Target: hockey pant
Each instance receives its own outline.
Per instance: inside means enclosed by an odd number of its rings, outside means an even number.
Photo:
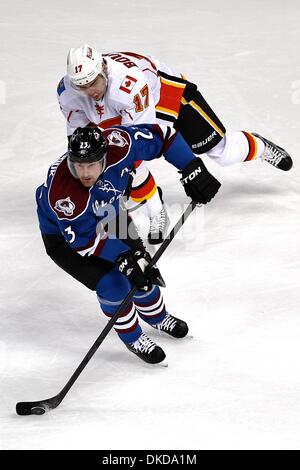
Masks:
[[[246,161],[251,161],[262,155],[265,147],[262,141],[256,138],[250,133],[242,131],[227,131],[220,120],[197,89],[197,85],[187,81],[183,78],[173,77],[164,73],[160,72],[161,80],[161,93],[160,100],[156,108],[157,119],[171,121],[176,129],[181,133],[195,154],[200,155],[205,153],[218,164],[225,166]]]
[[[139,318],[150,324],[158,324],[163,320],[167,313],[161,292],[158,286],[154,286],[149,292],[139,291],[137,293],[117,321],[114,328],[122,341],[129,343],[136,341],[142,333],[142,329],[139,322]],[[100,278],[97,284],[96,289],[97,296],[102,310],[105,315],[110,318],[113,316],[132,287],[126,276],[120,273],[117,267],[116,267]],[[112,261],[123,251],[128,249],[128,245],[121,240],[108,238],[101,252],[100,256],[108,261]]]

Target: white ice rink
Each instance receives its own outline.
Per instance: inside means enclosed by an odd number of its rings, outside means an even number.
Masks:
[[[1,315],[0,342],[0,449],[300,449],[300,256],[300,169],[298,163],[300,147],[300,5],[298,0],[155,0],[65,1],[11,0],[0,4],[0,242],[1,263],[0,282]],[[164,295],[169,311],[188,321],[193,339],[176,340],[161,335],[146,326],[145,331],[165,349],[169,368],[148,366],[127,351],[112,331],[57,410],[42,416],[16,416],[16,401],[47,399],[60,391],[106,323],[94,294],[65,274],[46,255],[38,229],[34,198],[35,188],[44,181],[48,166],[65,151],[65,125],[56,101],[56,85],[64,74],[68,49],[89,42],[101,51],[128,50],[152,54],[178,69],[195,82],[227,128],[256,131],[285,147],[294,158],[295,166],[287,175],[260,161],[223,169],[205,157],[205,163],[223,184],[214,201],[191,216],[184,231],[165,254],[159,265],[167,283]],[[163,160],[149,164],[164,190],[168,204],[187,201],[175,170]]]

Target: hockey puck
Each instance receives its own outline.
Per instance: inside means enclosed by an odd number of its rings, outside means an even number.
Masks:
[[[45,409],[44,408],[40,406],[36,406],[36,407],[31,408],[31,412],[32,414],[41,415],[45,413]]]

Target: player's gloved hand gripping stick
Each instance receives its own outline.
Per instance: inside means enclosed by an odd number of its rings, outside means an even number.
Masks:
[[[148,252],[139,250],[129,250],[122,253],[117,257],[116,262],[119,267],[120,272],[128,277],[129,281],[140,290],[148,291],[152,288],[153,284],[165,287],[164,281],[157,267],[152,265],[151,261],[151,257]]]
[[[18,402],[16,405],[16,412],[20,415],[28,415],[33,414],[40,415],[55,408],[59,405],[66,395],[81,373],[115,324],[118,318],[127,306],[138,289],[137,286],[134,286],[123,301],[118,310],[110,320],[100,334],[92,346],[67,383],[59,393],[53,397],[44,400],[28,402]],[[179,219],[149,263],[146,269],[150,269],[155,265],[189,216],[197,205],[197,202],[192,201]]]

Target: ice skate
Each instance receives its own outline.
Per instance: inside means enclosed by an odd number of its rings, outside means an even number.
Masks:
[[[164,206],[163,206],[161,211],[155,216],[151,218],[150,219],[150,229],[148,235],[148,242],[153,245],[154,244],[161,244],[166,236],[167,232],[170,222],[168,215]]]
[[[162,362],[166,356],[163,350],[155,343],[143,332],[142,335],[135,342],[131,343],[125,343],[126,347],[133,353],[135,354],[144,361],[151,364],[156,364]]]
[[[292,159],[288,153],[282,148],[270,141],[258,134],[252,132],[252,135],[262,140],[265,144],[265,148],[264,152],[261,157],[261,159],[266,161],[272,165],[284,171],[288,171],[292,168],[293,164]]]
[[[150,325],[154,328],[160,331],[162,331],[168,334],[173,337],[178,338],[182,338],[186,336],[189,330],[187,325],[184,321],[177,318],[167,313],[167,314],[161,323],[153,325]]]
[[[167,234],[168,228],[170,224],[170,220],[167,213],[162,196],[162,191],[160,187],[157,187],[158,193],[162,204],[162,208],[160,212],[154,217],[150,217],[150,227],[148,235],[148,240],[149,244],[161,244],[165,238]]]

